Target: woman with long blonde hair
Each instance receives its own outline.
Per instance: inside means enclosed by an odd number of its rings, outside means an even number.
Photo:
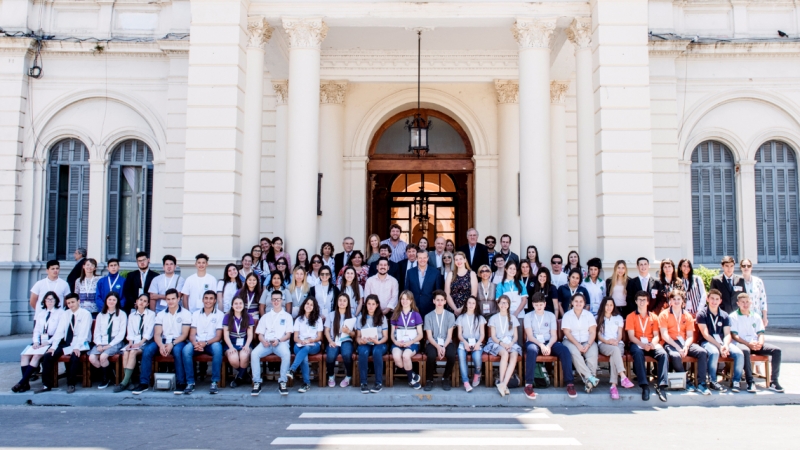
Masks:
[[[300,305],[307,296],[311,286],[308,284],[306,271],[301,266],[296,266],[293,272],[292,280],[288,287],[289,297],[286,301],[286,311],[292,314],[292,318],[296,318],[300,310]]]
[[[627,306],[627,294],[628,272],[627,266],[625,260],[619,260],[615,262],[613,274],[606,279],[606,291],[607,295],[613,298],[616,307],[623,309]]]

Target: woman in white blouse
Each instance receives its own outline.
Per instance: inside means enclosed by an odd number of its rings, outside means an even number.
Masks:
[[[223,278],[217,282],[217,297],[218,306],[223,313],[227,313],[230,309],[232,301],[235,295],[243,285],[243,278],[239,276],[239,271],[236,265],[230,262],[225,268]]]
[[[94,367],[102,370],[102,380],[98,389],[105,389],[112,382],[114,375],[108,358],[118,353],[122,347],[126,333],[127,323],[127,314],[118,308],[120,301],[118,294],[112,291],[108,293],[105,299],[103,308],[96,318],[95,323],[93,341],[95,345],[89,352],[89,361]]]
[[[598,358],[598,348],[595,341],[597,325],[594,318],[589,311],[585,310],[586,297],[581,293],[576,293],[572,296],[571,309],[564,314],[561,326],[564,336],[563,342],[572,356],[574,369],[579,373],[584,382],[586,392],[590,393],[592,389],[598,385],[599,381],[596,377]]]
[[[617,387],[617,381],[619,380],[622,386],[627,389],[634,387],[634,384],[627,378],[626,371],[626,367],[623,361],[625,346],[623,339],[624,321],[612,298],[610,297],[605,297],[600,304],[597,320],[597,337],[599,342],[598,347],[600,353],[609,357],[610,373],[610,381],[611,385],[610,392],[611,398],[614,400],[620,399]]]
[[[364,293],[362,287],[359,283],[355,268],[351,266],[347,266],[343,269],[343,273],[340,282],[339,290],[342,294],[346,294],[350,300],[351,316],[355,317],[359,315],[363,306]]]
[[[41,351],[42,347],[48,347],[52,344],[59,344],[56,342],[50,342],[57,329],[63,311],[60,307],[60,300],[55,292],[49,291],[43,297],[41,301],[42,309],[37,311],[34,318],[34,326],[32,342],[29,350],[36,350]],[[26,392],[30,390],[29,379],[39,365],[43,354],[23,354],[20,361],[22,377],[18,383],[12,387],[12,391],[16,393]]]
[[[130,382],[135,367],[136,367],[138,354],[141,354],[144,347],[153,337],[156,314],[148,308],[149,303],[149,299],[146,294],[138,296],[135,307],[131,312],[127,322],[127,340],[128,344],[122,348],[122,366],[124,370],[124,377],[121,383],[114,388],[114,392],[120,392],[134,388],[134,383]]]

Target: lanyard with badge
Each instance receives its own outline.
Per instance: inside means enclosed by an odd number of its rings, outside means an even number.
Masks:
[[[179,308],[174,315],[169,313],[169,310],[165,316],[164,321],[165,322],[162,328],[166,328],[167,323],[169,322],[170,328],[174,328],[175,323],[177,323],[178,315],[180,311],[180,305]],[[172,334],[174,330],[170,329],[167,334],[164,338],[166,344],[172,344],[175,338],[175,334]]]
[[[511,315],[509,311],[509,317],[504,321],[504,317],[500,317],[499,319],[503,336],[501,340],[503,343],[510,344],[512,341],[512,337],[507,333],[509,332],[508,327]]]
[[[538,315],[535,314],[537,322],[537,326],[536,330],[540,333],[535,336],[538,341],[545,344],[549,341],[543,332],[542,328],[543,322],[545,318],[545,314],[544,313],[541,315],[541,319],[539,319]]]
[[[681,319],[683,318],[683,314],[681,313],[680,315],[676,315],[672,313],[673,317],[675,318],[677,331],[677,340],[679,344],[680,344],[682,348],[685,344],[685,341],[682,336],[681,333]]]
[[[440,315],[442,316],[438,315],[435,316],[437,323],[437,343],[440,347],[444,347],[445,340],[442,336],[442,330],[444,318],[444,312]],[[441,316],[441,320],[439,319]]]
[[[111,281],[110,274],[107,278],[107,280],[109,287],[109,291],[113,291],[113,288],[114,286],[117,282],[120,275],[121,274],[117,273],[115,278],[114,281]]]
[[[468,344],[470,347],[474,347],[476,345],[477,341],[475,337],[474,336],[478,336],[478,321],[477,317],[473,313],[472,318],[472,323],[470,327],[470,330],[472,337],[468,338]]]
[[[407,342],[411,341],[416,338],[417,334],[416,328],[409,329],[409,324],[413,311],[410,311],[407,315],[401,312],[401,319],[403,322],[403,328],[397,331],[397,337],[400,342]]]
[[[272,320],[268,323],[270,323],[269,327],[265,331],[265,339],[269,341],[277,339],[277,335],[275,327],[276,322],[279,318],[279,314],[275,313],[273,309],[271,312],[273,316]]]
[[[489,293],[491,285],[487,283],[485,288],[482,281],[480,284],[482,289],[483,297],[482,308],[483,314],[489,314],[491,311],[491,306],[490,302]]]
[[[721,345],[723,344],[723,341],[720,335],[717,331],[717,320],[719,316],[719,314],[716,316],[709,311],[708,314],[711,318],[712,319],[711,323],[712,327],[712,335],[715,340]]]
[[[649,323],[650,317],[648,316],[643,325],[640,318],[637,313],[637,318],[640,325],[640,330],[641,328],[642,335],[639,339],[642,343],[646,344],[650,343],[648,338],[644,336],[646,332],[647,327]]]
[[[244,343],[244,338],[240,337],[241,333],[241,324],[242,318],[236,319],[238,318],[234,317],[234,324],[236,328],[236,334],[237,336],[235,344],[236,347],[243,347]]]

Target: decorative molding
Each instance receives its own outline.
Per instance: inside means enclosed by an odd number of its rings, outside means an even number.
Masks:
[[[287,104],[288,98],[288,80],[273,80],[272,85],[276,95],[277,99],[277,105],[283,105]]]
[[[518,103],[519,95],[519,82],[516,80],[500,80],[498,79],[494,81],[498,103]]]
[[[574,18],[571,24],[566,30],[567,38],[573,43],[576,51],[589,47],[591,43],[592,26],[591,25],[591,18]]]
[[[550,86],[550,94],[551,104],[561,104],[565,103],[566,93],[568,89],[569,85],[569,81],[551,81]]]
[[[704,42],[694,43],[686,39],[675,39],[661,40],[651,39],[648,44],[650,56],[665,56],[682,57],[698,59],[731,58],[793,58],[800,57],[800,41],[748,41],[726,42]]]
[[[328,25],[320,18],[283,18],[282,23],[283,27],[289,38],[290,48],[312,48],[319,49],[328,32]]]
[[[348,81],[322,81],[320,85],[320,103],[325,104],[340,104],[344,103],[345,95],[348,85]]]
[[[263,16],[258,16],[254,17],[248,17],[247,31],[248,33],[248,47],[260,48],[263,49],[270,39],[274,30]]]
[[[511,32],[521,49],[534,48],[549,48],[551,43],[551,39],[556,26],[556,18],[526,19],[520,19],[519,17],[511,28]]]

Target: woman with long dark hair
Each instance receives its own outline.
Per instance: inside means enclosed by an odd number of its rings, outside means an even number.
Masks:
[[[702,278],[694,274],[692,264],[689,259],[680,259],[678,266],[678,280],[681,284],[681,288],[686,294],[686,310],[694,317],[706,304],[706,292],[704,282]]]
[[[98,315],[98,306],[96,300],[97,283],[99,279],[95,274],[97,263],[95,259],[91,258],[87,258],[84,263],[79,279],[75,281],[74,292],[79,295],[80,307],[92,313],[93,318]]]
[[[243,287],[243,279],[239,277],[239,272],[236,264],[230,263],[225,266],[222,279],[217,282],[217,299],[218,306],[223,313],[226,313],[230,310],[232,301],[236,294]]]
[[[337,306],[332,316],[326,323],[324,332],[329,345],[326,350],[326,362],[328,377],[328,387],[335,387],[335,363],[338,356],[341,354],[346,375],[340,384],[341,387],[348,387],[352,376],[353,337],[355,336],[355,330],[347,327],[345,321],[353,317],[350,305],[351,299],[346,293],[340,293],[336,300]]]
[[[250,347],[253,337],[253,324],[249,314],[246,313],[244,301],[239,297],[235,297],[232,302],[231,309],[223,319],[223,336],[225,344],[225,351],[228,361],[235,373],[235,378],[230,382],[229,387],[234,388],[239,385],[243,384],[243,378],[249,365],[251,349]]]
[[[339,290],[332,281],[332,270],[326,265],[319,270],[320,283],[311,287],[308,293],[308,298],[314,298],[318,302],[320,314],[325,320],[334,308],[334,302],[339,294]]]
[[[537,275],[539,270],[543,267],[540,261],[537,247],[533,245],[527,246],[526,254],[526,258],[529,262],[531,266],[531,271],[533,275]]]
[[[496,289],[496,296],[498,300],[501,296],[506,295],[509,300],[510,314],[517,318],[524,317],[524,310],[527,303],[528,293],[525,286],[523,286],[520,280],[520,275],[516,262],[509,260],[505,268],[503,279]]]
[[[32,350],[38,350],[44,346],[49,347],[53,344],[59,344],[51,341],[57,329],[63,310],[60,306],[60,301],[58,296],[54,291],[49,291],[44,294],[41,300],[42,309],[37,309],[34,318],[34,324],[32,344],[30,346]],[[32,355],[23,353],[20,360],[22,377],[18,383],[12,387],[12,391],[16,393],[27,392],[30,388],[29,379],[38,367],[43,355],[39,354]]]
[[[615,304],[614,299],[610,297],[606,297],[601,300],[597,317],[597,336],[599,353],[609,357],[610,379],[610,394],[612,399],[616,400],[620,398],[617,386],[617,380],[626,390],[635,386],[629,379],[626,374],[626,367],[623,361],[625,349],[625,344],[623,340],[624,320]]]
[[[589,298],[589,294],[583,286],[580,286],[581,280],[581,271],[578,269],[574,269],[568,273],[568,283],[558,288],[559,310],[557,317],[563,317],[567,311],[569,311],[572,299],[576,294],[581,294],[583,297],[585,306],[585,300]]]
[[[269,275],[268,282],[262,292],[259,302],[259,313],[262,318],[272,307],[271,302],[271,294],[274,290],[280,292],[282,297],[282,305],[291,315],[291,308],[286,308],[286,304],[289,300],[291,296],[290,292],[284,285],[284,281],[283,276],[280,272],[276,270]]]
[[[675,289],[682,289],[683,285],[681,280],[678,278],[678,274],[674,263],[670,258],[666,258],[661,261],[659,272],[659,278],[654,285],[654,288],[658,290],[652,312],[657,315],[662,311],[670,308],[669,302],[670,294]]]
[[[245,305],[245,310],[250,316],[251,321],[255,324],[258,322],[259,316],[259,304],[262,292],[262,287],[258,277],[255,273],[251,272],[245,279],[244,285],[236,294],[235,298],[241,299]]]
[[[499,369],[499,382],[496,387],[501,396],[510,394],[507,385],[516,368],[517,359],[522,353],[521,346],[517,343],[519,339],[518,334],[519,321],[516,315],[509,309],[512,301],[508,295],[502,294],[498,299],[498,308],[499,312],[490,318],[488,325],[490,338],[484,348],[484,352],[501,358]],[[516,267],[516,263],[509,261],[509,267]]]
[[[303,301],[300,309],[301,313],[294,322],[294,326],[295,358],[287,374],[288,378],[293,378],[293,373],[300,367],[304,384],[297,390],[302,394],[310,390],[310,378],[308,360],[308,356],[320,353],[323,330],[323,319],[320,313],[320,309],[319,305],[311,295]]]
[[[382,390],[383,374],[383,356],[386,352],[386,343],[388,339],[388,323],[380,307],[380,301],[377,295],[371,294],[366,297],[364,308],[356,322],[358,350],[358,362],[362,394],[377,393]],[[368,370],[368,360],[371,355],[373,359],[375,378],[375,385],[370,389],[367,384]],[[376,329],[365,336],[367,329]]]
[[[564,266],[564,271],[568,273],[575,269],[579,270],[581,274],[582,279],[588,275],[586,270],[582,266],[580,262],[580,257],[577,251],[573,250],[568,253],[567,259],[567,263],[565,267]]]
[[[290,264],[285,257],[282,256],[276,260],[275,267],[275,271],[280,272],[282,275],[283,283],[283,287],[287,287],[291,281],[291,275]]]
[[[309,256],[306,250],[301,248],[297,251],[295,261],[295,267],[302,267],[306,273],[311,270]]]
[[[272,240],[272,250],[276,264],[277,269],[277,261],[281,258],[285,258],[287,262],[287,268],[291,266],[291,257],[289,253],[284,250],[283,245],[283,241],[281,237],[276,236]]]
[[[353,318],[360,313],[363,305],[364,291],[362,287],[359,283],[355,268],[351,266],[345,266],[342,273],[340,280],[339,290],[341,294],[347,295],[350,300],[350,305]]]
[[[550,272],[546,267],[541,267],[536,277],[535,285],[527,288],[528,294],[528,304],[526,308],[526,313],[534,310],[532,303],[532,298],[535,293],[541,293],[545,300],[545,311],[548,311],[554,314],[557,314],[558,308],[558,289],[552,284]]]
[[[119,306],[121,302],[118,294],[112,291],[107,294],[102,311],[98,314],[94,324],[94,334],[93,341],[95,345],[89,352],[89,361],[95,368],[102,369],[102,380],[98,389],[105,389],[113,380],[113,370],[109,362],[109,357],[117,354],[124,344],[127,324],[127,316],[125,312],[120,310]]]

